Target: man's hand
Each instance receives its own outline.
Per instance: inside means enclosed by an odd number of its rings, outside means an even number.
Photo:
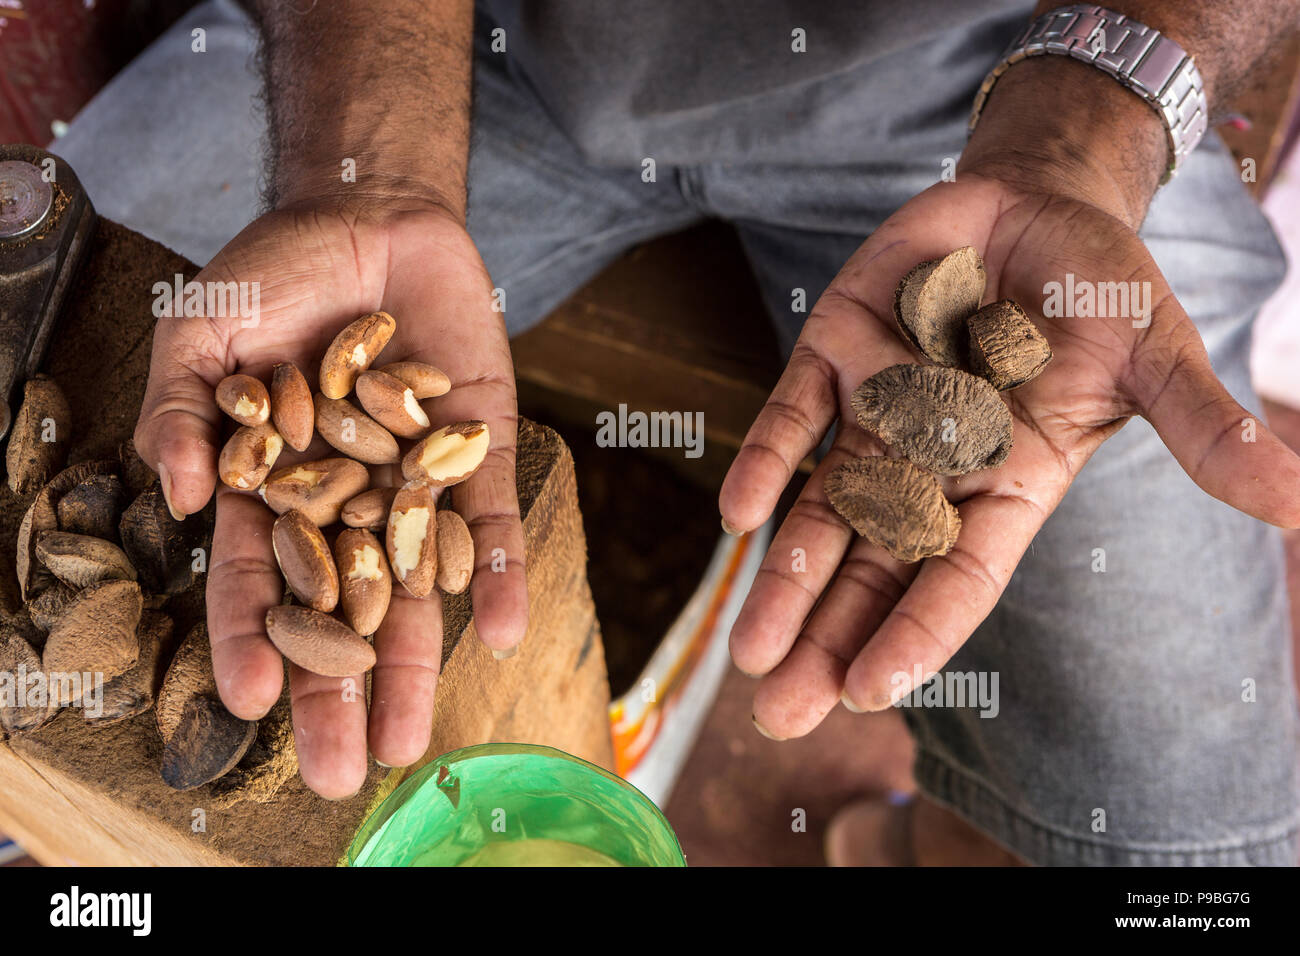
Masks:
[[[815,449],[838,415],[840,423],[831,452],[817,467],[775,538],[731,635],[732,658],[742,671],[761,677],[754,703],[755,722],[774,737],[807,734],[841,698],[853,709],[882,709],[912,688],[896,684],[894,675],[937,672],[992,609],[1033,537],[1096,448],[1136,413],[1148,419],[1185,470],[1206,492],[1250,514],[1283,527],[1300,527],[1300,460],[1259,423],[1254,443],[1242,442],[1243,421],[1251,417],[1216,379],[1198,332],[1177,302],[1135,231],[1165,158],[1160,128],[1140,125],[1153,115],[1126,91],[1097,86],[1087,102],[1118,93],[1116,110],[1136,109],[1125,156],[1109,156],[1093,170],[1067,144],[1058,158],[1042,114],[1018,120],[1015,86],[1034,74],[1019,66],[1004,79],[1002,111],[991,118],[990,131],[1038,127],[1046,146],[1030,155],[973,140],[953,183],[939,183],[899,209],[852,257],[813,309],[782,379],[750,431],[719,496],[724,522],[744,532],[764,523],[801,460]],[[880,443],[856,425],[849,396],[864,379],[890,364],[921,361],[900,338],[891,312],[895,285],[911,267],[969,244],[983,254],[988,274],[987,300],[1010,298],[1022,305],[1047,337],[1056,356],[1038,379],[1006,395],[1013,417],[1015,447],[1004,466],[945,481],[945,490],[962,515],[961,535],[951,553],[908,566],[856,535],[829,505],[822,486],[828,472],[851,457],[881,452]],[[1151,283],[1150,326],[1134,327],[1133,318],[1050,318],[1042,315],[1045,283],[1062,281],[1068,271],[1079,281]],[[1093,83],[1067,62],[1060,83]],[[790,553],[798,547],[807,555],[806,571],[793,572]]]
[[[259,322],[244,328],[238,318],[162,318],[155,333],[150,379],[135,439],[140,455],[159,471],[169,503],[177,512],[195,513],[212,497],[224,421],[214,402],[213,388],[222,377],[239,370],[268,381],[272,365],[283,360],[296,363],[314,386],[322,352],[338,331],[360,315],[382,308],[397,319],[397,332],[380,357],[381,363],[412,359],[438,366],[452,379],[449,394],[424,402],[433,426],[480,418],[489,425],[492,448],[476,475],[449,492],[475,540],[476,570],[471,590],[478,632],[487,646],[502,652],[520,643],[527,623],[522,536],[515,486],[516,389],[502,316],[491,309],[491,281],[463,225],[438,206],[411,204],[366,212],[302,208],[271,213],[248,226],[199,274],[198,281],[261,283]],[[367,748],[382,763],[400,767],[420,757],[428,745],[441,651],[441,603],[437,595],[417,601],[395,583],[389,612],[375,637],[372,709],[367,718],[362,674],[353,682],[359,692],[344,696],[340,679],[319,677],[290,664],[296,745],[304,781],[325,797],[344,797],[359,788],[367,771]],[[236,716],[252,720],[264,715],[280,696],[284,663],[264,632],[265,609],[280,602],[283,584],[269,541],[274,514],[254,495],[221,486],[217,492],[217,517],[207,587],[208,622],[217,682],[223,701]],[[335,453],[318,438],[304,455],[287,449],[276,466]],[[508,557],[504,574],[487,568],[497,547]],[[378,481],[401,484],[395,467]]]

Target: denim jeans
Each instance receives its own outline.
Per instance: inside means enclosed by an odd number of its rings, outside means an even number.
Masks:
[[[1145,421],[1136,418],[1099,450],[1035,539],[997,607],[946,669],[999,674],[998,716],[987,719],[974,707],[921,708],[904,711],[917,742],[916,776],[920,789],[1029,861],[1040,864],[1158,865],[1293,864],[1297,856],[1296,714],[1280,538],[1274,530],[1205,495],[1187,478]],[[787,351],[797,338],[803,314],[791,312],[791,290],[802,287],[813,302],[851,253],[898,206],[935,181],[943,159],[960,155],[966,102],[954,97],[944,136],[908,160],[844,165],[706,164],[657,168],[654,182],[643,182],[642,169],[595,166],[549,119],[547,110],[505,57],[488,51],[479,32],[470,172],[469,228],[497,285],[506,290],[511,334],[532,326],[582,283],[637,243],[711,217],[734,223]],[[209,0],[176,25],[92,101],[53,148],[74,166],[100,211],[203,263],[257,213],[260,119],[250,26],[231,0]],[[1211,135],[1154,201],[1142,232],[1152,254],[1205,340],[1220,379],[1247,408],[1258,406],[1246,372],[1251,320],[1284,273],[1284,258],[1222,144]],[[969,52],[992,63],[1004,38],[992,37]],[[207,29],[207,54],[190,52],[190,29]]]

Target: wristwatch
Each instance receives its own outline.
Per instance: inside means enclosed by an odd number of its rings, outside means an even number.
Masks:
[[[995,83],[1014,64],[1032,55],[1063,54],[1095,66],[1140,96],[1162,119],[1167,131],[1171,157],[1160,184],[1167,183],[1208,129],[1208,107],[1201,76],[1191,56],[1177,43],[1153,29],[1112,10],[1092,4],[1075,4],[1055,9],[1035,19],[1012,41],[997,66],[987,75],[976,96],[967,132],[972,134]]]

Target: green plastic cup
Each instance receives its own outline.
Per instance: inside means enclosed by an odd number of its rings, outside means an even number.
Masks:
[[[672,829],[657,807],[630,783],[590,763],[553,748],[523,744],[487,744],[457,750],[439,757],[404,781],[365,822],[351,844],[345,861],[350,866],[685,866],[685,859]]]

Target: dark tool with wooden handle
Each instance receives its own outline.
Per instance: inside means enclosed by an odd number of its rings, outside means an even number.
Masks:
[[[96,218],[95,212],[72,169],[59,157],[29,145],[1,145],[0,150],[0,398],[0,439],[9,432],[22,383],[37,372],[76,272],[86,254]]]

